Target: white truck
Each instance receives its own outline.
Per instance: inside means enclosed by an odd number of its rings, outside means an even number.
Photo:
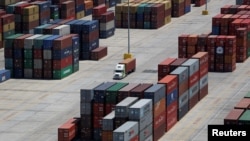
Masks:
[[[113,79],[119,80],[122,79],[132,72],[134,72],[136,68],[136,59],[134,58],[128,58],[118,63],[115,68],[114,75]]]

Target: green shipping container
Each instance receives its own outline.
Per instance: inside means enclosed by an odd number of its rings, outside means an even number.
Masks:
[[[24,59],[24,68],[29,69],[33,69],[33,60],[31,59]]]
[[[24,34],[13,34],[15,35],[8,36],[5,40],[5,48],[13,48],[14,39],[15,39],[23,35]]]
[[[73,72],[72,70],[73,73],[79,71],[79,63],[75,64],[73,64]]]
[[[246,98],[250,98],[250,90],[244,97]]]
[[[53,13],[55,14],[51,14],[51,19],[55,19],[53,20],[58,19],[59,19],[59,13]]]
[[[71,73],[72,75],[72,65],[71,65],[69,66],[68,66],[60,70],[53,70],[53,79],[61,79],[66,77],[70,75]]]
[[[15,35],[15,29],[11,30],[8,31],[4,32],[3,33],[3,39],[5,39],[10,36],[13,35]]]
[[[33,59],[33,56],[32,49],[24,49],[24,58],[27,59]]]
[[[129,84],[127,83],[121,83],[119,82],[117,83],[111,87],[106,90],[106,103],[113,104],[117,104],[117,98],[118,92],[119,90]]]
[[[246,110],[245,111],[240,117],[238,122],[239,124],[240,125],[250,125],[250,110],[248,109]]]
[[[38,49],[42,49],[43,48],[43,44],[44,40],[45,39],[52,36],[53,35],[43,35],[39,37],[34,39],[34,48]]]

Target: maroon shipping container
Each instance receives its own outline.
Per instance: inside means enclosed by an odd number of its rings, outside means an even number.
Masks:
[[[103,103],[94,103],[93,106],[93,114],[96,116],[104,117],[105,116],[104,109],[105,108]]]
[[[101,46],[91,51],[91,60],[99,60],[106,56],[107,56],[108,50],[107,46]]]
[[[153,141],[158,141],[165,133],[165,129],[166,125],[165,124],[161,124],[158,128],[154,128],[153,130],[154,132],[153,137]]]
[[[102,134],[102,141],[113,141],[113,131],[104,131],[103,129]]]
[[[165,131],[167,132],[168,131],[176,124],[178,120],[177,115],[178,109],[177,111],[178,101],[174,101],[173,103],[167,106],[166,117],[166,127]]]
[[[28,31],[38,26],[39,26],[39,20],[35,20],[37,21],[27,22],[23,22],[22,25],[22,30],[24,31]]]
[[[168,58],[163,61],[159,63],[161,64],[158,64],[158,82],[160,80],[168,74],[170,73],[170,64],[174,62],[177,58]]]
[[[130,96],[134,97],[143,98],[144,94],[144,91],[153,85],[152,83],[141,83],[140,85],[131,90],[130,95]]]
[[[165,111],[161,113],[157,116],[153,118],[153,128],[155,129],[159,128],[162,124],[165,124],[166,120],[166,112]]]
[[[43,59],[43,50],[41,49],[33,49],[33,58],[36,59]]]
[[[6,14],[2,16],[1,17],[2,25],[4,25],[14,22],[15,17],[14,14]]]
[[[99,38],[99,29],[95,29],[97,30],[92,31],[87,34],[82,34],[82,42],[87,42],[88,43],[92,42],[97,39]]]
[[[53,75],[52,68],[51,70],[47,69],[46,71],[44,68],[43,73],[43,78],[46,79],[52,79],[53,77],[52,73]]]
[[[25,34],[19,37],[14,40],[14,49],[23,48],[24,48],[24,40],[29,37],[34,35],[32,34]]]
[[[23,14],[23,10],[26,6],[27,7],[32,5],[29,3],[25,3],[18,5],[14,7],[14,13],[17,14],[22,15]]]
[[[43,59],[43,69],[46,70],[52,70],[52,60],[50,59]]]
[[[212,26],[220,26],[221,25],[221,21],[222,17],[226,14],[218,14],[212,17]]]
[[[72,64],[72,55],[71,55],[69,56],[68,56],[60,60],[53,60],[53,70],[59,70],[64,68]]]
[[[93,127],[96,128],[102,128],[102,121],[103,117],[101,116],[94,116],[93,119]]]
[[[0,10],[0,17],[6,14],[6,11],[2,10]]]
[[[224,119],[224,125],[238,125],[238,120],[243,113],[244,113],[244,109],[231,109],[231,110],[228,114]]]
[[[119,102],[126,98],[126,97],[130,96],[130,94],[131,90],[140,85],[139,83],[130,83],[118,91],[117,100]]]
[[[56,27],[60,25],[58,24],[53,24],[47,27],[43,28],[43,34],[52,34],[52,30]]]
[[[43,78],[43,70],[41,69],[33,69],[33,78],[39,79]]]
[[[100,18],[100,22],[102,23],[106,23],[110,21],[114,20],[114,18],[115,16],[113,11],[108,11],[106,12],[102,14],[101,14]]]
[[[233,5],[224,5],[224,6],[220,8],[220,13],[223,14],[229,14],[230,13],[230,9],[229,8]]]
[[[171,72],[177,68],[178,67],[182,65],[180,64],[183,64],[186,60],[187,62],[188,58],[177,58],[175,61],[170,64],[170,70]]]
[[[250,98],[242,98],[235,106],[234,108],[237,109],[250,109]]]
[[[68,47],[72,46],[72,36],[70,35],[67,35],[63,36],[54,40],[53,41],[53,50],[61,50]]]
[[[105,4],[100,4],[102,5],[99,5],[93,8],[92,11],[92,15],[95,17],[99,17],[100,16],[107,11],[107,8]]]

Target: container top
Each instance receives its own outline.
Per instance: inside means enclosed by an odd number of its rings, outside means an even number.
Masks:
[[[128,131],[129,129],[135,127],[136,125],[139,131],[139,129],[138,122],[134,121],[128,121],[126,122],[112,132],[122,133]]]
[[[63,24],[65,25],[60,25],[54,28],[55,29],[56,29],[69,28],[71,26],[67,25]]]
[[[14,39],[23,35],[25,34],[21,34],[19,33],[17,34],[16,34],[6,37],[6,39]]]
[[[240,116],[241,116],[244,111],[244,109],[232,109],[224,119],[229,120],[238,120]]]
[[[38,34],[31,36],[25,39],[26,40],[27,39],[28,40],[32,40],[41,36],[44,36],[41,34]]]
[[[239,120],[248,121],[250,121],[250,110],[245,110],[245,112],[240,116]]]
[[[148,93],[154,93],[158,91],[159,90],[163,89],[163,87],[165,91],[165,85],[163,84],[155,84],[153,85],[143,92]]]
[[[177,59],[178,58],[168,58],[164,60],[159,64],[157,65],[169,65]]]
[[[250,91],[243,97],[246,98],[250,98]]]
[[[184,63],[184,62],[188,60],[187,58],[177,58],[175,61],[170,64],[170,66],[179,66]]]
[[[120,90],[122,88],[128,84],[128,83],[117,82],[116,84],[107,89],[107,91],[111,91],[109,92],[114,91],[112,92]]]
[[[105,82],[101,83],[99,83],[93,82],[95,83],[91,83],[85,86],[84,85],[82,89],[81,87],[81,91],[88,90],[95,90],[93,89],[103,84]]]
[[[62,37],[59,35],[53,35],[49,37],[43,40],[52,40]]]
[[[115,82],[107,82],[103,83],[94,89],[94,91],[100,91],[107,90],[107,89],[117,83]]]
[[[141,83],[140,85],[131,90],[132,94],[134,92],[143,92],[148,88],[154,84],[148,83]]]
[[[118,107],[119,106],[127,106],[131,104],[131,103],[135,103],[133,102],[139,100],[139,98],[137,97],[126,97],[126,98],[122,100],[122,101],[115,105]]]
[[[104,117],[102,118],[105,119],[114,119],[115,117],[115,111],[114,110],[108,114]]]
[[[235,108],[241,108],[245,109],[249,108],[250,104],[250,98],[242,98],[235,106]]]
[[[7,72],[9,72],[11,70],[1,69],[0,70],[0,74]]]
[[[130,91],[141,84],[137,83],[129,83],[129,84],[119,90],[119,92],[125,91],[127,91],[125,92]]]
[[[141,99],[139,100],[134,104],[130,106],[131,110],[133,108],[141,108],[146,105],[152,103],[152,100],[150,99]]]

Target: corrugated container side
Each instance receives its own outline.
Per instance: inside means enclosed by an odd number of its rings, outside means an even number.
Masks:
[[[113,131],[113,141],[128,141],[132,139],[134,137],[138,135],[139,131],[139,127],[138,122],[132,121],[127,121],[118,128]]]
[[[137,102],[139,98],[137,97],[128,97],[126,98],[117,104],[116,103],[115,110],[115,117],[119,117],[123,118],[122,117],[124,118],[129,117],[129,107]]]
[[[147,114],[151,112],[152,112],[152,100],[150,99],[141,99],[139,100],[135,103],[129,107],[129,119],[139,119],[146,115]]]

